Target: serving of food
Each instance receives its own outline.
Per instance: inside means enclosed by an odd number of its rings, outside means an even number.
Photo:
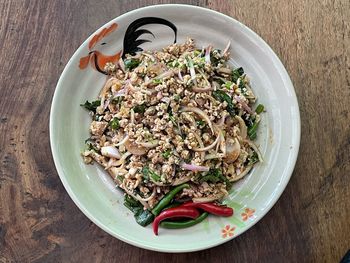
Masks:
[[[78,48],[65,67],[57,84],[50,111],[50,141],[53,159],[60,179],[67,192],[79,209],[96,225],[114,237],[133,245],[150,250],[173,253],[198,251],[224,243],[242,234],[260,220],[272,207],[283,192],[291,176],[297,158],[300,140],[300,117],[297,99],[288,73],[275,53],[255,32],[233,18],[212,10],[189,5],[166,4],[145,7],[131,11],[112,20],[99,28]]]
[[[234,182],[246,176],[257,163],[262,161],[262,156],[254,142],[264,106],[256,103],[257,99],[250,85],[249,80],[242,67],[232,68],[228,62],[230,55],[230,42],[223,51],[210,46],[197,48],[193,39],[188,39],[185,43],[168,45],[159,51],[142,51],[127,55],[116,63],[107,63],[103,71],[108,73],[108,78],[95,101],[87,101],[81,105],[88,110],[92,120],[89,130],[91,135],[86,141],[86,150],[82,153],[85,163],[90,164],[95,162],[105,169],[125,195],[124,205],[133,212],[137,223],[143,226],[153,223],[154,234],[158,234],[158,226],[169,228],[179,228],[188,227],[200,222],[207,217],[208,213],[219,216],[231,216],[234,210],[220,203],[223,198],[227,196]]]

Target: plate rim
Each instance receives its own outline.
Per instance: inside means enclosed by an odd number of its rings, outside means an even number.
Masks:
[[[154,251],[171,253],[192,252],[212,248],[232,240],[250,229],[266,215],[278,201],[290,180],[293,173],[299,152],[301,132],[300,113],[298,101],[293,84],[285,67],[278,56],[262,37],[261,37],[251,29],[242,23],[230,16],[211,9],[187,4],[158,4],[139,8],[129,11],[110,20],[89,35],[85,40],[75,51],[68,61],[63,70],[56,85],[51,104],[49,126],[50,146],[55,166],[60,179],[66,191],[77,207],[95,224],[100,228],[112,236],[118,239],[134,246]],[[123,236],[114,233],[107,227],[97,219],[94,216],[85,206],[81,204],[79,200],[71,188],[65,177],[60,162],[54,140],[53,132],[55,124],[53,120],[57,110],[59,110],[57,98],[63,79],[78,54],[86,45],[92,36],[111,23],[116,19],[121,19],[144,10],[164,7],[180,7],[198,9],[202,11],[211,13],[211,14],[223,17],[231,22],[240,26],[248,33],[261,42],[263,48],[277,65],[280,71],[280,75],[288,90],[292,93],[293,102],[297,114],[294,120],[295,137],[296,144],[291,154],[291,161],[286,173],[287,175],[279,186],[279,190],[276,194],[273,201],[265,208],[256,220],[255,220],[240,233],[229,238],[221,240],[205,246],[193,248],[161,248],[128,239]]]

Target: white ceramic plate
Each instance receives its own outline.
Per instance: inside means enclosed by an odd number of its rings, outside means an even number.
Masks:
[[[50,120],[50,137],[53,156],[58,173],[68,193],[80,209],[96,224],[111,235],[136,246],[148,249],[167,252],[180,252],[201,250],[221,244],[241,234],[261,219],[273,206],[287,185],[295,164],[298,152],[300,137],[300,119],[297,99],[290,79],[283,65],[268,45],[254,32],[239,22],[223,14],[207,9],[186,5],[159,5],[138,9],[123,15],[109,22],[98,30],[83,43],[68,62],[58,82],[52,104]],[[177,42],[183,42],[188,37],[192,37],[200,47],[210,44],[217,48],[223,49],[229,40],[231,41],[231,55],[234,64],[242,66],[250,77],[253,89],[259,99],[259,103],[264,104],[267,111],[263,116],[259,130],[257,143],[260,147],[265,162],[256,166],[250,175],[234,185],[226,203],[235,209],[235,215],[230,218],[209,217],[199,225],[184,230],[168,230],[162,229],[159,236],[154,235],[150,226],[145,228],[139,226],[122,203],[122,193],[116,189],[112,181],[106,173],[96,165],[90,166],[83,163],[80,153],[84,147],[84,140],[89,137],[88,130],[90,119],[86,111],[78,105],[85,101],[95,99],[106,78],[103,74],[95,70],[90,62],[94,60],[93,56],[104,54],[110,59],[123,50],[123,41],[126,29],[134,20],[146,17],[156,17],[166,19],[177,27]],[[174,42],[174,31],[167,26],[156,24],[142,26],[154,33],[155,39],[149,35],[142,36],[153,41],[140,45],[144,49],[159,49]],[[79,69],[80,59],[82,63]]]

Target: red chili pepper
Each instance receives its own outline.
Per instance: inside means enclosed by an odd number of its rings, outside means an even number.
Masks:
[[[166,219],[173,218],[177,218],[182,217],[194,219],[198,217],[200,214],[198,210],[193,207],[186,207],[180,206],[178,207],[170,208],[163,211],[156,217],[155,218],[153,222],[153,230],[155,235],[158,235],[158,229],[160,222]]]
[[[216,203],[200,203],[188,202],[183,204],[182,203],[181,207],[192,207],[199,208],[211,214],[213,214],[219,216],[227,217],[232,216],[234,211],[233,210],[231,207],[224,206],[215,204]]]

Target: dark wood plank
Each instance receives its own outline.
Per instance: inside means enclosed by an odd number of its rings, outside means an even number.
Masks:
[[[0,73],[0,262],[194,262],[289,262],[338,262],[350,247],[350,164],[349,104],[350,99],[350,2],[346,0],[297,1],[226,1],[222,0],[174,1],[147,0],[139,1],[88,0],[84,1],[5,0],[0,2],[0,56],[2,60]],[[281,198],[271,211],[254,227],[243,235],[221,246],[200,252],[179,254],[158,253],[136,248],[111,237],[88,220],[71,201],[58,178],[51,156],[48,133],[49,110],[56,83],[64,66],[80,43],[99,26],[122,13],[147,5],[172,2],[185,3],[209,7],[234,17],[250,27],[264,38],[281,58],[292,78],[299,100],[302,122],[302,137],[299,158],[292,178]]]

